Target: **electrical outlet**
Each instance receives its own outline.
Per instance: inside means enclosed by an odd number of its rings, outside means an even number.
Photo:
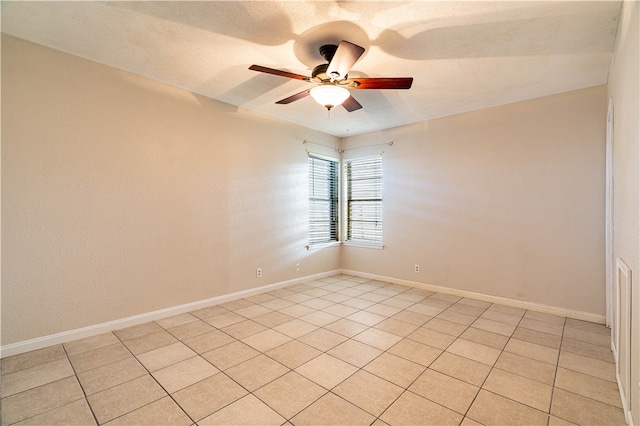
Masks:
[[[420,273],[420,265],[416,264],[415,263],[414,268],[415,273]]]
[[[256,278],[261,278],[262,276],[262,270],[259,266],[256,270]]]

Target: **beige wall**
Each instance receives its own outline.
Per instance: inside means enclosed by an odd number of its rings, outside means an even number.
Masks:
[[[306,252],[307,230],[306,139],[336,146],[338,139],[308,129],[244,112],[234,107],[4,35],[2,38],[2,345],[9,344],[269,284],[339,268],[339,248]],[[263,279],[254,278],[257,266],[263,267]]]
[[[393,147],[384,147],[384,250],[350,247],[343,247],[342,266],[346,269],[542,304],[601,315],[605,314],[604,207],[606,86],[591,88],[415,124],[343,140],[343,148],[348,148],[394,141]],[[351,156],[372,153],[375,149],[346,151]],[[414,263],[421,266],[420,274],[414,273]]]
[[[622,259],[632,270],[632,300],[627,301],[632,310],[631,349],[631,371],[622,368],[621,374],[631,383],[631,407],[634,424],[640,422],[640,258],[640,135],[639,124],[640,118],[639,76],[640,28],[639,24],[640,4],[636,1],[624,1],[618,31],[614,56],[610,70],[608,91],[613,101],[614,119],[613,140],[614,196],[613,208],[614,216],[613,226],[614,232],[613,257]]]

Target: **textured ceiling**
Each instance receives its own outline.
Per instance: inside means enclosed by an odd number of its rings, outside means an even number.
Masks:
[[[1,2],[2,32],[106,65],[144,76],[221,101],[342,137],[606,83],[621,5],[620,1],[586,2],[481,2],[417,1],[367,2],[251,1],[199,2],[172,1],[158,2]],[[249,71],[252,63],[309,76],[313,67],[324,62],[317,50],[322,44],[337,43],[344,38],[367,49],[350,73],[350,77],[415,77],[411,90],[360,90],[351,92],[364,108],[350,113],[339,106],[329,113],[309,97],[284,106],[274,102],[313,86],[307,82]]]

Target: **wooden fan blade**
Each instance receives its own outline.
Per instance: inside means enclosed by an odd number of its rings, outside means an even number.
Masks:
[[[407,89],[411,88],[412,84],[413,78],[409,77],[407,78],[358,78],[352,79],[360,84],[353,87],[349,88],[356,89]]]
[[[348,112],[352,112],[354,111],[362,108],[362,106],[356,99],[351,96],[345,100],[342,104],[342,105]]]
[[[298,93],[288,97],[276,102],[276,104],[288,104],[306,97],[309,95],[310,89],[306,90]]]
[[[344,79],[351,68],[365,51],[363,47],[354,44],[344,40],[340,42],[340,43],[328,67],[326,72],[329,77],[339,80]]]
[[[302,80],[306,80],[308,77],[299,74],[288,72],[257,65],[253,65],[248,68],[251,70],[266,73],[279,76],[286,77],[294,79]]]

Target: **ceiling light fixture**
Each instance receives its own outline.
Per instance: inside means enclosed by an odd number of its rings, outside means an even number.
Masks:
[[[325,84],[312,88],[309,93],[315,101],[329,110],[334,107],[343,103],[346,99],[350,97],[350,93],[348,89],[331,84]]]

